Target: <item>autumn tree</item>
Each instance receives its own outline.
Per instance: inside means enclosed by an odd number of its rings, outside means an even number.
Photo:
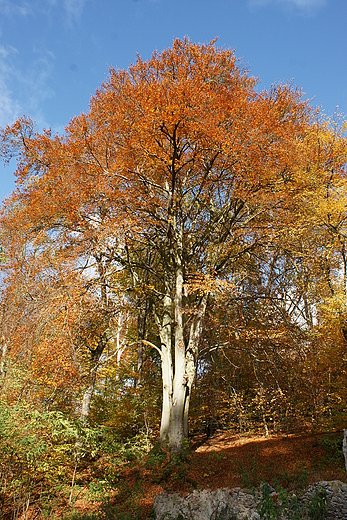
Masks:
[[[258,424],[262,421],[267,432],[266,415],[274,423],[293,427],[309,423],[315,428],[334,424],[340,427],[344,420],[343,406],[346,384],[344,328],[346,312],[345,283],[346,167],[346,125],[343,120],[328,120],[317,113],[313,115],[300,145],[302,154],[295,180],[288,186],[290,194],[285,205],[275,215],[276,221],[272,227],[273,233],[267,237],[266,248],[258,244],[248,256],[241,259],[244,274],[242,283],[234,293],[224,292],[209,316],[208,328],[201,351],[203,375],[197,389],[200,401],[201,393],[210,404],[209,420],[215,425],[228,426],[239,422],[240,429],[252,425],[251,416]]]
[[[3,320],[4,345],[13,344],[12,352],[24,347],[21,335],[33,344],[34,358],[40,350],[48,362],[53,351],[57,362],[65,367],[75,364],[84,388],[80,414],[83,421],[88,419],[98,369],[106,346],[111,351],[122,345],[124,329],[120,330],[119,319],[122,296],[119,292],[118,274],[112,262],[112,246],[105,241],[103,233],[103,210],[98,201],[84,201],[85,211],[79,205],[79,192],[75,189],[73,198],[64,184],[61,173],[67,166],[69,158],[66,148],[46,134],[42,136],[35,134],[32,122],[26,118],[18,120],[11,132],[4,134],[3,154],[18,154],[18,173],[26,171],[31,174],[21,184],[21,189],[13,193],[2,213],[2,237],[7,256],[3,266],[4,298],[11,301]],[[40,176],[47,168],[48,154],[59,170],[53,174],[58,176],[54,182],[55,196],[52,196],[51,181]],[[22,307],[25,322],[21,324],[19,311]],[[126,309],[122,304],[122,313],[126,315]],[[17,319],[13,320],[13,312],[17,312]],[[112,270],[112,280],[108,279]],[[63,379],[58,384],[65,385]]]
[[[112,284],[121,277],[124,300],[138,307],[138,336],[140,357],[143,345],[157,349],[161,359],[163,397],[160,435],[163,445],[167,442],[172,452],[180,451],[184,439],[188,434],[188,413],[207,308],[212,309],[220,294],[237,292],[246,279],[248,259],[275,240],[278,226],[289,218],[294,196],[302,187],[298,181],[302,175],[307,157],[303,151],[310,122],[310,110],[296,89],[287,85],[277,85],[266,91],[257,91],[257,81],[243,69],[232,51],[218,48],[214,43],[198,45],[185,40],[175,40],[172,47],[145,62],[139,58],[127,71],[111,69],[109,78],[91,99],[89,112],[72,119],[63,137],[35,133],[27,120],[20,120],[3,132],[2,152],[7,158],[18,152],[18,190],[3,212],[3,226],[11,212],[24,221],[28,233],[33,236],[42,229],[47,237],[54,236],[59,258],[72,251],[77,266],[84,265],[99,281],[95,291],[105,312],[100,341],[107,341],[111,331],[107,303]],[[151,318],[157,328],[157,338],[149,335],[146,325]]]

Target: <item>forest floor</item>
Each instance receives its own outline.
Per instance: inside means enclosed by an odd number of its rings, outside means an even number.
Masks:
[[[125,468],[120,477],[117,488],[111,494],[108,506],[112,517],[117,512],[126,512],[126,518],[150,518],[154,497],[163,492],[178,492],[186,494],[196,489],[215,489],[225,487],[239,487],[249,489],[259,486],[261,482],[268,482],[276,488],[282,487],[290,491],[300,492],[312,483],[324,480],[340,480],[347,482],[342,451],[342,432],[313,434],[311,433],[271,435],[267,438],[259,435],[242,435],[229,432],[217,432],[211,438],[201,437],[193,438],[190,447],[182,457],[172,460],[166,453],[153,449],[142,461]],[[79,504],[77,499],[75,510],[83,507],[83,501]]]

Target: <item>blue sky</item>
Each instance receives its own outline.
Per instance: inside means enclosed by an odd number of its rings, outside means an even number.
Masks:
[[[218,36],[218,46],[235,49],[236,54],[255,76],[261,80],[261,87],[267,88],[274,82],[291,80],[304,91],[313,106],[322,106],[327,114],[332,114],[338,105],[341,113],[347,114],[347,0],[0,0],[0,127],[6,126],[25,113],[36,121],[38,129],[52,128],[53,132],[63,132],[71,117],[87,109],[90,97],[106,78],[109,67],[126,68],[135,61],[138,52],[144,60],[149,58],[154,49],[160,50],[171,46],[174,37],[188,36],[194,42],[206,42]],[[0,201],[14,189],[14,163],[4,168],[0,163]]]

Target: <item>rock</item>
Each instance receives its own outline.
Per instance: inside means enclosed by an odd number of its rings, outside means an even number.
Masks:
[[[206,490],[200,491],[194,491],[184,498],[177,494],[161,494],[156,497],[153,505],[155,513],[155,519],[160,520],[215,520],[259,520],[260,518],[256,508],[256,504],[252,494],[246,493],[237,488],[233,490],[225,488],[214,491]]]
[[[214,491],[209,490],[195,491],[185,497],[175,494],[161,494],[156,497],[153,504],[156,520],[260,520],[260,516],[257,510],[257,506],[261,496],[260,492],[253,494],[248,490],[222,488]],[[312,504],[316,507],[319,500],[321,505],[326,503],[326,520],[347,520],[347,485],[339,480],[319,482],[309,487],[305,493],[298,501],[305,519]],[[282,519],[286,520],[287,516],[283,515]],[[274,491],[271,495],[277,495]]]
[[[155,513],[155,518],[162,520],[178,519],[180,514],[184,519],[189,517],[190,513],[188,503],[178,493],[170,494],[163,493],[156,496],[154,500],[153,506]]]
[[[319,489],[323,490],[326,494],[326,501],[327,511],[325,516],[326,520],[347,520],[347,488],[346,484],[337,480],[333,481],[323,481],[310,486],[302,498],[303,503],[307,505],[311,502]]]

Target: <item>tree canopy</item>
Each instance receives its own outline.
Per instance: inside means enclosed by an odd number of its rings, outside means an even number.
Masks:
[[[229,404],[217,405],[219,418],[241,414],[242,400],[249,391],[266,429],[270,418],[303,405],[315,384],[323,391],[322,374],[329,367],[331,401],[342,396],[334,355],[345,348],[346,322],[346,125],[343,120],[330,121],[311,108],[295,86],[278,84],[261,91],[256,79],[250,76],[231,50],[218,48],[215,41],[205,45],[175,39],[172,47],[144,62],[140,57],[127,71],[111,69],[108,78],[92,98],[88,111],[72,119],[61,136],[37,132],[30,118],[23,117],[2,131],[0,150],[5,161],[17,156],[17,189],[2,207],[0,226],[3,262],[2,321],[2,359],[3,391],[11,402],[27,391],[54,409],[65,407],[88,422],[93,398],[102,399],[101,385],[105,385],[104,408],[110,410],[108,391],[121,393],[128,389],[145,401],[143,390],[150,380],[150,393],[157,396],[159,367],[162,385],[160,439],[174,453],[179,452],[188,436],[189,408],[199,383],[205,404],[209,402],[219,376],[218,392]],[[6,376],[5,364],[21,367],[21,375]],[[304,366],[300,377],[294,368],[300,358]],[[126,372],[120,382],[121,361]],[[12,381],[22,378],[18,386]]]

